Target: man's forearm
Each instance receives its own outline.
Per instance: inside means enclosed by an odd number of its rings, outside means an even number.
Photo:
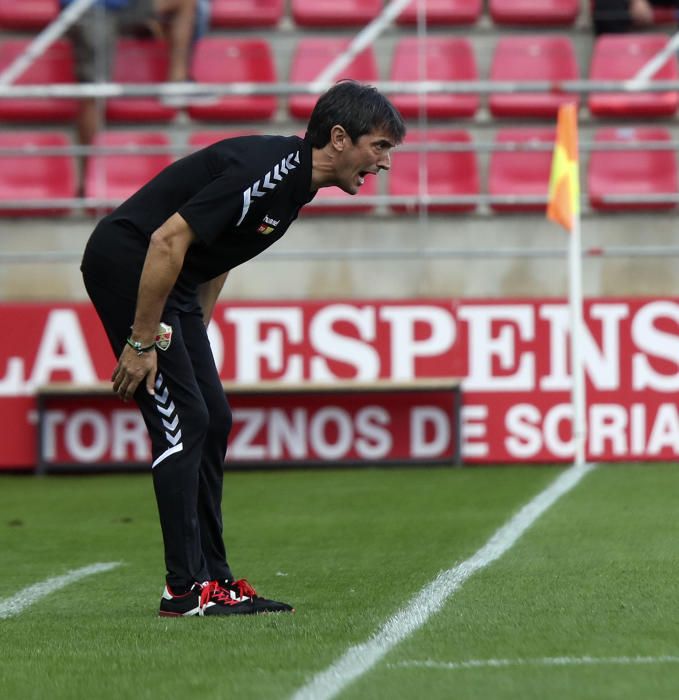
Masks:
[[[165,246],[150,244],[140,281],[135,317],[132,332],[132,340],[139,340],[144,346],[153,343],[167,298],[178,276],[181,266],[181,260],[177,263],[170,251],[166,250]]]
[[[132,340],[138,340],[143,346],[153,343],[167,298],[178,277],[182,267],[185,255],[193,235],[189,227],[179,215],[172,215],[151,237],[139,285],[137,304],[132,332]]]

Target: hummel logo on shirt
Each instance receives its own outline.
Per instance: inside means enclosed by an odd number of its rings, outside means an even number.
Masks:
[[[279,182],[300,164],[300,159],[299,150],[285,157],[261,178],[256,181],[249,187],[243,191],[243,206],[241,215],[236,225],[239,226],[242,222],[247,214],[253,199],[265,196],[268,191],[275,189]]]
[[[258,228],[257,232],[264,235],[267,235],[274,231],[275,227],[280,223],[280,221],[269,217],[265,215],[263,221]]]

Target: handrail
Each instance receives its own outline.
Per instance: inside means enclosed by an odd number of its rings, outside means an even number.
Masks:
[[[346,248],[285,250],[271,248],[248,264],[278,261],[317,260],[399,260],[410,261],[418,259],[472,259],[560,259],[567,255],[567,246],[561,247],[487,247],[443,248],[439,247],[419,248]],[[587,258],[654,258],[679,257],[679,245],[646,245],[632,246],[620,245],[583,248],[582,255]],[[72,251],[43,251],[11,252],[0,251],[0,264],[79,263],[83,255],[82,250]]]
[[[146,155],[164,155],[183,156],[198,150],[200,146],[170,144],[150,146],[133,144],[116,146],[89,146],[83,145],[43,146],[29,144],[22,146],[0,146],[0,157],[73,156]],[[505,141],[501,142],[481,141],[459,142],[440,142],[434,141],[398,145],[398,153],[446,152],[479,153],[508,152],[553,152],[554,143],[549,141],[529,140],[531,141]],[[579,151],[583,153],[603,151],[607,152],[648,151],[666,151],[675,152],[679,150],[679,139],[659,139],[619,141],[599,141],[588,139],[579,139]],[[627,130],[627,125],[618,127]]]
[[[270,83],[252,82],[208,83],[124,83],[104,82],[83,84],[69,83],[34,85],[0,85],[0,99],[48,98],[67,98],[80,99],[89,98],[180,97],[205,100],[230,96],[272,96],[317,95],[324,91],[312,83],[299,83],[278,81]],[[396,93],[422,95],[440,93],[475,94],[548,92],[554,94],[572,94],[597,92],[614,93],[647,93],[679,91],[679,80],[655,80],[647,82],[576,79],[559,81],[518,81],[469,80],[447,81],[376,81],[372,83],[377,89],[386,94]]]
[[[547,195],[491,195],[482,193],[466,195],[433,195],[424,193],[408,195],[359,195],[352,197],[334,199],[330,202],[326,200],[314,200],[304,208],[328,207],[350,209],[362,206],[398,206],[412,209],[447,205],[454,206],[481,206],[521,204],[530,205],[547,205]],[[81,198],[32,198],[28,200],[0,200],[0,211],[27,210],[66,210],[83,208],[89,210],[102,210],[114,208],[121,203],[121,199],[98,197],[85,197]],[[632,193],[603,195],[601,198],[604,203],[665,204],[679,204],[679,191],[663,193]],[[582,195],[582,209],[586,207],[587,202],[586,193]]]

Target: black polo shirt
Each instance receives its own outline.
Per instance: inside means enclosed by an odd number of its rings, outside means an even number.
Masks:
[[[312,151],[310,144],[297,136],[246,136],[221,141],[177,161],[166,168],[99,223],[88,242],[81,269],[99,284],[114,289],[129,298],[131,293],[135,297],[151,234],[176,211],[186,220],[196,235],[196,240],[188,249],[183,266],[170,299],[179,302],[195,298],[197,286],[258,255],[281,237],[296,218],[301,207],[312,199],[315,193],[311,191]]]

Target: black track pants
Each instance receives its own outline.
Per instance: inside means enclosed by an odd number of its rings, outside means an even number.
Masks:
[[[232,418],[210,348],[200,308],[189,312],[166,310],[161,320],[173,327],[172,343],[166,351],[157,350],[158,366],[154,396],[147,393],[144,381],[137,389],[134,398],[141,411],[151,439],[153,480],[164,543],[167,583],[173,588],[182,588],[196,581],[233,578],[227,562],[222,533],[221,505],[225,454]],[[85,285],[107,333],[116,357],[120,355],[129,334],[134,315],[134,303],[100,287],[86,274]]]

